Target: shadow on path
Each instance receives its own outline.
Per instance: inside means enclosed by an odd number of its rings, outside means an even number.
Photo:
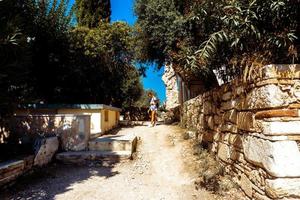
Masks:
[[[4,190],[0,191],[0,200],[46,200],[55,199],[55,196],[64,193],[68,191],[73,190],[72,185],[82,183],[88,180],[92,177],[99,177],[110,178],[120,173],[113,171],[114,166],[112,165],[106,167],[69,165],[56,164],[52,164],[46,168],[40,169],[29,175],[27,175],[18,179],[16,184],[9,188]]]

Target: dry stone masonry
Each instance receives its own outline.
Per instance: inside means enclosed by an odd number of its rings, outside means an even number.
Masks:
[[[166,109],[171,109],[176,107],[180,105],[179,102],[179,94],[178,90],[176,74],[173,68],[172,69],[172,65],[165,65],[164,74],[162,78],[166,86]]]
[[[242,78],[234,80],[231,83],[225,84],[220,87],[205,93],[184,103],[182,110],[181,123],[185,125],[189,129],[197,132],[199,141],[206,145],[210,151],[214,152],[219,159],[225,166],[226,172],[235,176],[238,183],[247,196],[252,199],[300,199],[300,153],[299,149],[300,143],[300,65],[296,64],[294,65],[268,65],[253,71]]]

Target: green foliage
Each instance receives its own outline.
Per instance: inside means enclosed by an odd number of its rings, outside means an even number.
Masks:
[[[102,18],[108,19],[91,23],[86,26],[74,26],[74,9],[69,9],[67,0],[5,0],[0,2],[0,89],[1,93],[0,104],[0,114],[7,113],[7,109],[22,103],[36,103],[42,101],[46,103],[102,103],[120,106],[131,105],[142,94],[139,71],[133,66],[134,50],[134,40],[132,28],[125,23],[119,22],[111,24],[108,23],[110,14],[109,1],[101,1],[104,6],[96,9],[96,13],[90,13],[93,19],[98,19],[101,8],[108,12],[101,14]],[[81,12],[85,13],[90,12],[81,7]],[[87,26],[96,26],[91,28]]]
[[[170,61],[175,65],[186,71],[191,71],[195,74],[210,74],[212,70],[223,70],[224,78],[238,74],[249,65],[256,63],[292,63],[298,60],[297,50],[299,47],[299,26],[297,17],[299,9],[299,4],[294,0],[252,0],[248,1],[238,0],[231,1],[219,0],[206,0],[202,1],[198,0],[189,1],[169,0],[136,0],[135,10],[138,17],[136,28],[136,32],[140,46],[137,50],[137,58],[143,61],[148,61],[161,63]]]
[[[99,102],[121,106],[127,106],[132,104],[141,95],[142,89],[138,72],[132,64],[134,55],[132,46],[133,44],[132,30],[128,24],[122,22],[110,23],[101,23],[97,28],[77,27],[71,31],[71,37],[72,67],[78,69],[69,74],[70,80],[77,76],[79,80],[85,81],[79,84],[84,87],[79,91],[82,98],[81,101],[93,103]],[[67,93],[73,93],[77,91],[76,88],[71,87],[69,91],[64,91]]]
[[[150,104],[150,99],[148,95],[149,92],[153,93],[155,97],[157,97],[157,93],[154,91],[150,89],[151,90],[144,90],[138,101],[137,100],[134,104],[135,107],[142,108],[149,108]]]
[[[102,22],[110,22],[111,9],[110,0],[76,0],[76,14],[79,26],[86,26],[91,28],[95,28],[96,27]]]
[[[0,101],[0,113],[6,113],[10,111],[14,102],[18,102],[23,100],[28,97],[26,93],[27,88],[29,66],[31,63],[31,58],[30,47],[28,44],[27,39],[31,34],[27,31],[28,26],[24,22],[28,21],[32,22],[34,19],[32,13],[34,12],[33,7],[33,2],[30,1],[6,0],[4,1],[0,1],[0,68],[0,90],[1,94]]]

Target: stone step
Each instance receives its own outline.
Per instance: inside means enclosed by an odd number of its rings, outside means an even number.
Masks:
[[[56,159],[63,162],[64,163],[78,163],[76,164],[84,163],[88,161],[107,161],[115,163],[116,162],[120,162],[126,160],[131,159],[132,155],[133,154],[129,151],[80,151],[76,152],[65,152],[59,153],[56,155]]]
[[[109,135],[100,137],[91,141],[89,141],[89,143],[88,147],[90,151],[128,151],[132,153],[135,152],[137,143],[137,137],[131,134],[127,134],[129,135]]]

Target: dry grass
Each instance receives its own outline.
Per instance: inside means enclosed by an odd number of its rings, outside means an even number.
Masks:
[[[195,143],[194,148],[194,155],[196,155],[197,161],[197,171],[199,175],[199,177],[197,181],[196,182],[196,187],[199,188],[201,187],[218,194],[222,194],[229,191],[234,188],[235,188],[239,187],[230,179],[232,178],[227,175],[225,175],[224,171],[224,167],[217,161],[214,155],[210,153],[200,145]]]

